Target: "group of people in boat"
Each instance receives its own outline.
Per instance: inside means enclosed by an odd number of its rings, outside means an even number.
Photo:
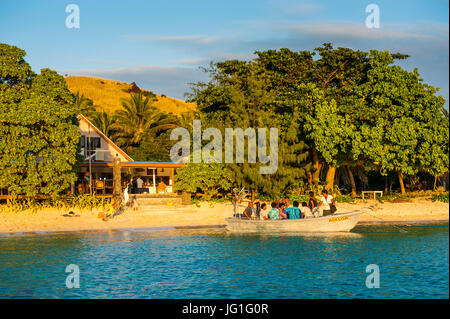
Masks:
[[[319,217],[320,214],[319,207],[323,207],[322,216],[332,215],[336,210],[335,200],[331,194],[328,194],[328,191],[324,189],[322,192],[322,196],[319,202],[317,201],[313,192],[309,192],[308,197],[308,202],[302,202],[300,207],[299,201],[294,201],[291,206],[288,196],[273,202],[270,204],[271,208],[270,209],[266,203],[256,202],[255,203],[250,201],[242,214],[235,214],[235,217],[245,219],[277,220],[282,219],[295,219]]]

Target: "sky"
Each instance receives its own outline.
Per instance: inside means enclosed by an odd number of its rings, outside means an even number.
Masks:
[[[18,46],[27,52],[26,60],[36,72],[47,67],[56,70],[61,74],[96,76],[119,81],[134,82],[140,87],[161,94],[184,99],[184,93],[190,91],[190,83],[207,80],[208,76],[199,68],[213,62],[229,59],[254,59],[254,51],[287,48],[295,51],[311,50],[328,41],[336,47],[346,47],[366,51],[373,49],[409,54],[411,58],[398,64],[410,71],[417,67],[425,82],[441,89],[439,93],[447,100],[449,95],[449,4],[448,0],[396,1],[327,0],[315,1],[275,0],[184,0],[162,1],[158,0],[96,1],[67,0],[0,0],[0,42]],[[380,12],[380,28],[366,28],[366,6],[371,3],[378,5]],[[68,4],[76,4],[80,10],[80,28],[67,28],[66,19],[70,13],[65,13]]]

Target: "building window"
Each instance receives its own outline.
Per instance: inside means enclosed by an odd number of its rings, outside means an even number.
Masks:
[[[84,148],[86,145],[86,138],[83,134],[80,138],[80,143],[79,141],[80,145],[80,148]]]
[[[101,144],[100,139],[99,137],[91,137],[90,140],[90,145],[89,142],[89,138],[87,138],[88,148],[90,150],[94,150],[98,148],[101,148]]]

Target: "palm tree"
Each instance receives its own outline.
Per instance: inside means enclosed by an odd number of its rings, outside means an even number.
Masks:
[[[86,116],[89,116],[94,114],[96,110],[92,100],[84,96],[84,94],[80,95],[80,91],[75,94],[75,106],[77,106],[80,111],[80,113]]]
[[[123,109],[116,111],[114,118],[115,122],[111,127],[116,131],[115,140],[118,145],[123,147],[129,152],[133,148],[138,146],[146,135],[155,136],[162,131],[177,127],[176,121],[176,117],[171,114],[167,114],[163,113],[153,106],[151,105],[149,97],[144,98],[143,93],[132,93],[129,99],[122,99],[122,105]]]
[[[114,119],[105,112],[103,111],[104,112],[99,112],[95,113],[93,120],[93,124],[108,137],[111,138],[110,134],[114,123]]]
[[[193,122],[193,120],[200,119],[200,114],[196,111],[187,111],[189,112],[185,112],[179,115],[178,120],[178,122],[179,126],[186,129],[192,134]]]

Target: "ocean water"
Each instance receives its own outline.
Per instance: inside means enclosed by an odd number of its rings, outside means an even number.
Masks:
[[[449,298],[449,230],[447,225],[435,225],[404,227],[405,233],[392,226],[359,226],[348,234],[312,235],[233,235],[222,229],[186,230],[128,230],[93,232],[0,235],[0,298]],[[366,268],[370,263],[379,267],[379,288],[367,288],[366,283],[367,273]],[[66,284],[67,277],[75,273],[65,271],[70,263],[79,267],[79,288],[69,289]]]

